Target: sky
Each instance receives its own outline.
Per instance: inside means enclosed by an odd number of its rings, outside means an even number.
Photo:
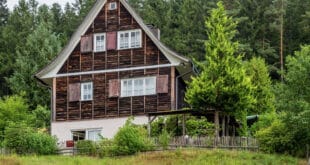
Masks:
[[[71,3],[75,1],[73,0],[37,0],[38,3],[39,1],[39,5],[41,5],[45,3],[46,4],[50,6],[51,5],[54,3],[58,3],[63,6],[68,2]],[[14,6],[17,5],[19,0],[7,0],[7,4],[8,8],[12,11]]]

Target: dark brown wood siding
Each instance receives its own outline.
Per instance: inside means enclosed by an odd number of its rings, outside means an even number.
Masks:
[[[142,31],[142,48],[127,49],[121,50],[113,49],[116,45],[118,41],[110,41],[106,41],[107,50],[103,52],[96,52],[90,51],[81,52],[81,43],[78,44],[73,51],[68,59],[64,64],[59,73],[68,73],[100,70],[132,67],[141,66],[145,66],[163,64],[169,64],[170,62],[156,46],[154,43],[146,34],[137,23],[123,5],[120,4],[118,0],[108,0],[107,2],[85,34],[81,37],[86,39],[85,36],[89,37],[96,33],[106,33],[107,39],[116,37],[117,40],[117,31],[137,29],[141,29]],[[118,6],[117,10],[108,10],[108,6],[109,2],[117,2]],[[90,42],[89,45],[93,45]]]
[[[173,107],[171,101],[171,86],[173,82],[171,80],[172,67],[149,69],[143,69],[146,66],[154,66],[162,64],[169,64],[169,61],[146,34],[126,9],[120,4],[118,0],[108,0],[106,4],[95,19],[93,23],[83,36],[90,36],[96,33],[102,33],[111,34],[115,32],[123,30],[140,29],[142,30],[142,48],[118,50],[114,49],[115,45],[107,45],[107,50],[103,52],[96,52],[90,51],[81,52],[81,42],[76,46],[71,54],[59,71],[60,74],[95,71],[113,69],[121,69],[135,67],[141,67],[141,70],[102,73],[98,74],[81,75],[56,78],[56,90],[55,121],[84,120],[135,115],[143,115],[149,112],[164,111],[170,111]],[[119,80],[129,78],[135,78],[151,76],[157,76],[160,75],[168,75],[168,92],[158,93],[153,95],[130,97],[109,97],[110,80]],[[93,99],[89,101],[81,101],[76,98],[70,101],[69,88],[70,84],[86,82],[93,82]],[[118,6],[117,10],[108,10],[108,6],[109,2],[117,2]],[[111,36],[107,35],[107,38],[113,38],[115,33]]]
[[[96,119],[110,117],[115,117],[135,115],[142,115],[148,112],[165,111],[171,110],[171,79],[171,67],[166,68],[146,69],[132,71],[128,71],[96,74],[90,75],[76,76],[57,78],[56,83],[56,121],[75,120],[92,119]],[[128,97],[109,97],[109,88],[111,80],[120,80],[126,78],[135,78],[153,76],[160,77],[160,75],[168,75],[168,93],[158,93],[153,95]],[[89,101],[69,101],[70,91],[68,91],[70,84],[73,84],[85,82],[89,82],[93,82],[93,100]]]

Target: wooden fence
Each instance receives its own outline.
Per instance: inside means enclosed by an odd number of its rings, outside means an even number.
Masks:
[[[222,137],[217,137],[219,138],[209,136],[203,137],[193,137],[181,136],[179,137],[172,137],[169,144],[169,147],[173,148],[178,147],[187,147],[208,148],[217,148],[236,149],[257,150],[258,150],[258,143],[256,139],[251,137],[238,137],[236,136],[232,137],[228,136]],[[159,143],[158,138],[155,138],[154,141],[156,145],[156,146],[160,146]]]

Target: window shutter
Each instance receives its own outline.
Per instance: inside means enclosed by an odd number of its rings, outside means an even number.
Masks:
[[[121,82],[117,79],[112,79],[114,80],[109,80],[109,97],[118,97],[119,95],[119,90],[120,92],[119,88],[120,88],[119,82]]]
[[[156,88],[156,92],[159,93],[168,93],[168,75],[160,75],[158,76],[157,77]]]
[[[81,87],[80,83],[75,83],[73,84],[69,84],[69,101],[79,101],[80,99],[81,92],[80,85]]]
[[[81,39],[81,45],[80,43],[81,47],[81,53],[92,52],[93,45],[92,40],[92,35],[85,35],[87,36],[82,36]]]
[[[115,50],[116,48],[117,43],[116,42],[117,38],[116,40],[117,36],[117,33],[115,32],[108,32],[107,35],[107,43],[106,41],[107,45],[107,50]]]

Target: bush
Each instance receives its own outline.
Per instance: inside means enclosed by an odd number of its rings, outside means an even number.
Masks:
[[[5,131],[4,142],[4,146],[8,149],[19,154],[32,154],[45,155],[52,154],[56,153],[57,150],[56,139],[45,133],[37,132],[33,128],[29,127],[24,123],[14,123],[16,124],[11,123],[6,129]]]
[[[170,134],[166,131],[168,130],[163,130],[162,134],[160,134],[159,139],[159,143],[161,147],[165,150],[168,149],[168,146],[170,142],[171,138]]]
[[[99,141],[98,146],[99,147],[98,150],[98,156],[102,158],[103,157],[109,156],[113,156],[113,148],[115,148],[115,144],[114,146],[113,140],[105,139],[101,139],[103,140]]]
[[[97,145],[94,141],[88,140],[81,140],[79,141],[78,141],[76,146],[78,150],[78,153],[82,155],[94,156],[98,155],[96,154],[97,152]]]
[[[152,148],[152,144],[150,140],[148,139],[146,130],[143,128],[136,126],[132,123],[133,118],[129,118],[126,122],[126,124],[121,128],[119,130],[116,135],[115,134],[114,141],[113,154],[118,155],[128,155],[137,153],[137,152],[149,150]]]
[[[259,142],[260,146],[260,150],[261,150],[268,153],[275,153],[273,152],[281,153],[285,153],[292,147],[291,144],[292,137],[289,131],[286,126],[281,120],[277,119],[272,122],[271,126],[257,131],[256,136]]]

